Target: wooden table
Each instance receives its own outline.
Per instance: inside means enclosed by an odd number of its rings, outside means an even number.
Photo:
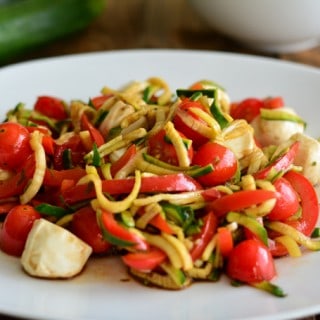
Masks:
[[[236,42],[210,29],[208,25],[197,16],[186,0],[107,0],[107,6],[105,12],[84,31],[73,35],[41,48],[23,57],[19,61],[66,54],[108,50],[143,48],[168,48],[210,50],[252,54],[271,57],[283,60],[287,60],[320,67],[320,46],[310,50],[288,54],[276,54],[272,55],[247,48]]]
[[[186,0],[107,0],[107,6],[105,12],[92,23],[86,30],[37,49],[14,62],[20,62],[45,57],[77,53],[111,50],[146,48],[165,48],[206,50],[251,54],[292,61],[309,65],[320,67],[320,46],[306,51],[288,54],[268,54],[250,49],[210,29],[207,24],[196,15]],[[14,318],[0,315],[0,320],[13,320]],[[303,319],[313,320],[320,319],[320,315]]]

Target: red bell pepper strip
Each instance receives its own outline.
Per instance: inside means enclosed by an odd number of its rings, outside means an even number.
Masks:
[[[222,197],[215,200],[208,204],[208,208],[212,210],[219,217],[231,211],[237,211],[242,210],[251,206],[259,204],[270,199],[276,199],[276,193],[272,191],[266,190],[258,189],[256,190],[244,190],[222,196]]]
[[[255,179],[263,179],[267,178],[268,174],[273,171],[278,172],[284,171],[288,170],[290,166],[293,162],[297,154],[300,145],[300,141],[297,141],[292,144],[287,152],[281,156],[267,167],[261,170],[254,174],[253,175]]]
[[[210,241],[213,237],[216,231],[218,223],[218,219],[212,211],[210,211],[204,218],[204,225],[203,225],[200,233],[194,240],[194,245],[190,253],[191,256],[193,261],[194,261],[200,258],[206,247]]]
[[[100,224],[101,231],[103,236],[105,240],[114,245],[122,247],[131,247],[135,249],[140,251],[144,251],[148,250],[149,246],[147,242],[143,238],[137,234],[131,231],[130,229],[123,226],[117,222],[112,213],[104,210],[98,214],[98,224]]]
[[[171,175],[142,177],[140,192],[145,193],[177,192],[183,192],[201,190],[202,187],[194,179],[184,174],[180,173]],[[111,195],[127,194],[131,192],[135,181],[134,177],[125,179],[103,180],[102,183],[102,191]],[[95,197],[95,192],[94,188],[87,184],[78,185],[61,193],[65,201],[70,204],[80,201],[87,200]]]
[[[125,254],[125,255],[121,257],[123,262],[128,266],[135,269],[143,271],[151,271],[162,263],[167,259],[167,255],[162,251],[156,248],[149,248],[151,249],[145,252],[136,252]]]
[[[79,167],[75,167],[75,168],[63,170],[57,170],[46,168],[46,170],[43,183],[45,186],[60,187],[64,179],[65,180],[72,180],[76,182],[81,178],[86,175],[86,173],[85,169]]]
[[[23,193],[23,192],[30,180],[33,176],[35,168],[35,160],[33,155],[32,155],[27,158],[27,159],[22,170],[16,173],[12,176],[9,179],[0,181],[0,199],[3,199],[14,196],[17,196]]]
[[[302,213],[300,218],[296,220],[289,221],[285,222],[290,225],[307,236],[310,236],[314,229],[317,223],[319,215],[319,205],[317,195],[315,190],[309,180],[304,176],[300,173],[293,171],[288,171],[284,176],[291,184],[300,197],[300,204],[302,209]]]
[[[149,222],[149,224],[155,227],[161,231],[164,232],[168,234],[173,234],[173,230],[172,229],[165,218],[160,215],[162,214],[157,214],[156,216],[152,218]]]
[[[91,138],[96,144],[97,146],[98,147],[105,143],[104,137],[102,135],[100,131],[91,124],[86,115],[86,114],[83,113],[81,117],[81,122],[84,129],[89,131]]]

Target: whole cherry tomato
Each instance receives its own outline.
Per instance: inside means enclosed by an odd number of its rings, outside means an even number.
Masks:
[[[212,186],[224,183],[232,178],[235,174],[237,170],[237,160],[234,153],[228,148],[217,143],[213,142],[207,142],[198,149],[193,158],[193,164],[196,165],[205,166],[209,164],[213,165],[214,169],[213,171],[197,178],[199,182],[205,186]]]
[[[10,122],[0,123],[0,168],[6,170],[17,170],[23,165],[25,160],[32,152],[29,141],[30,141],[30,136],[28,130],[23,126],[18,123]]]
[[[0,246],[1,250],[11,255],[17,256],[21,256],[25,245],[26,240],[35,220],[41,217],[39,213],[35,210],[33,206],[27,205],[17,205],[9,211],[4,221],[2,228],[0,232]]]
[[[244,282],[248,283],[252,283],[271,280],[276,274],[275,268],[274,261],[270,252],[268,248],[263,244],[259,241],[254,239],[249,239],[241,242],[234,247],[229,255],[227,267],[227,273],[230,278]]]

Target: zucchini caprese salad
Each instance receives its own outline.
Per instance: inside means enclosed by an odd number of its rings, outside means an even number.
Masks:
[[[106,87],[86,101],[79,100],[65,101],[62,97],[39,96],[31,107],[20,103],[6,113],[6,118],[0,125],[0,212],[2,224],[0,232],[0,248],[6,254],[19,257],[23,269],[31,276],[43,278],[71,278],[81,273],[90,257],[98,255],[107,257],[117,255],[132,276],[144,284],[172,290],[182,289],[197,281],[216,282],[223,275],[228,276],[233,284],[247,284],[280,297],[286,293],[274,283],[277,273],[274,260],[284,256],[300,257],[304,250],[320,250],[318,222],[319,208],[316,190],[320,176],[320,146],[318,141],[305,133],[306,122],[292,109],[287,107],[282,97],[246,97],[242,101],[232,102],[226,91],[217,83],[206,80],[197,81],[188,87],[173,91],[163,79],[154,77],[143,81],[135,81],[118,90]]]

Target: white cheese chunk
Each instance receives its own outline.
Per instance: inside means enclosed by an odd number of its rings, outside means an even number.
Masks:
[[[222,144],[231,149],[234,153],[237,159],[240,159],[244,157],[253,152],[256,147],[254,137],[254,133],[252,127],[244,120],[235,120],[228,126],[224,129],[221,135],[222,139]]]
[[[302,167],[302,171],[303,175],[307,177],[313,185],[318,185],[320,182],[320,143],[315,139],[305,134],[300,133],[296,133],[289,139],[292,141],[300,141],[300,145],[297,156],[295,157],[294,164]]]
[[[25,271],[32,276],[48,278],[67,278],[72,277],[81,272],[89,257],[92,251],[92,248],[69,231],[44,219],[40,219],[35,221],[29,234],[27,240],[21,259],[21,263]]]
[[[301,123],[292,121],[284,120],[278,120],[264,119],[260,117],[262,116],[258,116],[250,123],[254,129],[255,136],[260,143],[264,146],[275,145],[279,145],[287,141],[293,134],[298,133],[302,133],[304,130],[304,125]],[[297,115],[292,109],[288,108],[284,108],[280,110],[286,111],[288,114]]]

